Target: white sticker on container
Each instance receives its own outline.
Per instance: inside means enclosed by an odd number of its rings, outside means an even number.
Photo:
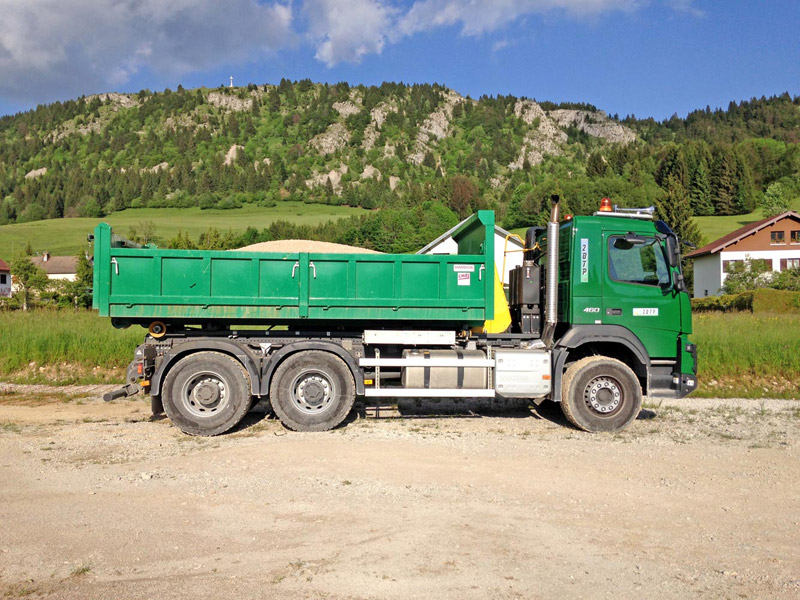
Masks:
[[[475,271],[475,264],[454,264],[453,266],[454,272],[461,273],[471,273]]]
[[[471,282],[471,273],[458,273],[458,286],[469,286]]]
[[[633,308],[633,316],[659,316],[659,308]]]

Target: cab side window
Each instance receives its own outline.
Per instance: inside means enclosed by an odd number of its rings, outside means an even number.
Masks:
[[[627,283],[665,287],[670,284],[669,272],[661,246],[655,237],[610,236],[609,241],[609,275],[613,280]]]

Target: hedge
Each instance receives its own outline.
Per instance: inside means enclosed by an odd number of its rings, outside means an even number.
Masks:
[[[776,313],[795,313],[800,312],[800,292],[789,291],[764,288],[760,288],[755,290],[747,291],[737,294],[705,297],[692,299],[692,309],[696,312],[705,312],[718,311],[722,312],[739,311],[747,311],[758,314],[767,312]]]

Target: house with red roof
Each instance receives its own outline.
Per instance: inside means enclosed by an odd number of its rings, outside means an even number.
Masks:
[[[12,294],[10,267],[6,262],[0,259],[0,297],[10,297]]]
[[[694,259],[694,298],[721,294],[721,288],[730,269],[734,264],[747,260],[760,261],[773,271],[782,271],[786,269],[800,267],[800,214],[794,211],[787,212],[752,223],[689,253],[686,257]]]

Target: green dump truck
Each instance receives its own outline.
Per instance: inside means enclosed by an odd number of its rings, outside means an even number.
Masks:
[[[149,329],[143,343],[136,348],[124,388],[106,395],[107,400],[142,392],[149,393],[154,414],[164,412],[186,434],[217,435],[237,425],[255,401],[267,400],[284,425],[296,431],[323,431],[337,426],[348,416],[356,398],[509,398],[559,401],[568,420],[583,431],[617,431],[629,425],[640,412],[642,397],[683,397],[696,388],[696,347],[687,339],[692,330],[689,296],[680,269],[679,240],[665,223],[653,220],[652,210],[618,209],[604,204],[596,214],[559,220],[557,198],[547,227],[527,230],[523,264],[512,271],[507,295],[495,275],[494,214],[481,210],[451,232],[459,253],[451,255],[276,253],[170,250],[139,246],[115,235],[107,224],[99,224],[94,233],[94,308],[119,328],[138,324]]]

